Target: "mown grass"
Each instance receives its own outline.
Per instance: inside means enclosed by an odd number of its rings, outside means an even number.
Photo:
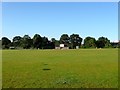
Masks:
[[[118,86],[118,50],[116,49],[81,49],[79,50],[4,50],[2,51],[3,73],[2,71],[3,77],[3,88],[117,88]]]

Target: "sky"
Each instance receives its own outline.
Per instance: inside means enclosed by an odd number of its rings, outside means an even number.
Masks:
[[[93,37],[97,39],[102,36],[107,37],[111,42],[114,41],[118,40],[118,3],[116,2],[3,2],[2,5],[2,37],[8,37],[11,41],[14,36],[20,36],[29,35],[32,39],[35,34],[39,34],[43,37],[44,36],[48,37],[49,41],[52,37],[53,38],[59,39],[62,34],[68,34],[69,36],[74,33],[75,34],[79,34],[83,39],[88,36],[89,36]]]
[[[119,0],[2,0],[2,2],[119,2]]]

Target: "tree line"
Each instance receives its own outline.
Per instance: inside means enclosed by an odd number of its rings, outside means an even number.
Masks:
[[[57,40],[54,38],[53,38],[50,40],[48,40],[48,38],[44,36],[45,37],[41,37],[39,34],[35,34],[32,39],[29,35],[24,35],[23,37],[19,36],[17,36],[13,37],[12,41],[10,40],[6,37],[2,37],[2,39],[0,41],[1,44],[2,42],[1,46],[2,44],[1,48],[4,49],[9,49],[11,47],[17,48],[30,49],[30,48],[37,49],[55,49],[55,47],[59,47],[60,44],[64,44],[65,47],[69,47],[71,49],[75,49],[76,47],[76,46],[80,48],[103,48],[118,47],[118,45],[117,43],[115,47],[115,44],[111,43],[109,39],[105,37],[102,37],[104,36],[98,38],[97,40],[93,37],[87,36],[89,37],[87,37],[83,40],[84,39],[80,37],[79,34],[73,34],[69,36],[68,34],[62,34],[59,40]],[[82,45],[82,41],[84,42]]]

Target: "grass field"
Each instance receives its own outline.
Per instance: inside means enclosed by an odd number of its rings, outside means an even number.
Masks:
[[[3,82],[3,88],[117,88],[118,86],[118,50],[116,49],[82,49],[78,50],[3,50],[2,55],[4,56],[2,57],[3,61],[2,60],[3,68],[2,66],[3,71],[2,73],[3,75],[3,79],[2,84]]]

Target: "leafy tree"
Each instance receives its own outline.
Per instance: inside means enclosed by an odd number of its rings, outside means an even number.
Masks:
[[[8,49],[10,46],[11,42],[7,37],[3,37],[2,40],[2,48],[4,49]]]
[[[24,36],[21,41],[23,49],[24,48],[25,49],[29,49],[32,45],[32,40],[29,35],[24,35]]]
[[[62,34],[64,35],[61,35],[60,39],[60,43],[66,45],[64,46],[69,46],[69,43],[70,39],[68,35],[66,34]]]
[[[58,40],[55,41],[55,46],[58,47],[59,47],[60,43],[60,41]]]
[[[120,39],[118,43],[118,48],[120,48]]]
[[[79,46],[80,48],[82,40],[82,39],[78,34],[74,34],[70,35],[70,37],[66,34],[61,35],[60,40],[56,40],[55,38],[52,38],[50,42],[47,37],[43,36],[45,37],[41,37],[39,34],[35,34],[32,40],[29,35],[24,35],[24,37],[23,38],[19,36],[15,36],[13,39],[13,42],[10,41],[7,37],[3,37],[0,42],[0,45],[2,42],[2,45],[0,47],[5,48],[10,48],[8,47],[13,46],[17,47],[21,46],[25,49],[28,49],[32,47],[33,45],[33,47],[39,49],[37,48],[44,49],[52,49],[56,47],[54,46],[59,47],[60,44],[64,44],[70,48],[74,48],[73,49],[77,47],[75,46]],[[120,47],[120,40],[119,43],[110,43],[110,39],[109,41],[108,38],[103,37],[99,37],[97,41],[96,42],[95,38],[91,37],[86,37],[84,40],[83,48],[84,47],[88,48],[93,47],[104,48],[104,47],[106,48],[114,46],[119,47]]]
[[[42,46],[42,38],[39,34],[35,34],[33,38],[33,47],[38,49],[39,48],[43,47]]]
[[[55,43],[50,41],[48,41],[47,48],[48,49],[55,49]]]
[[[13,46],[18,47],[19,47],[22,39],[23,38],[19,36],[15,36],[13,39]]]
[[[51,38],[51,40],[54,44],[56,40],[55,38]]]
[[[99,37],[97,41],[96,40],[96,45],[98,48],[102,48],[106,47],[106,48],[111,46],[110,41],[111,40],[107,40],[109,39],[104,37]]]
[[[46,37],[42,37],[42,49],[54,49],[55,47],[55,40],[54,38],[53,42],[48,40],[48,38]]]
[[[55,47],[59,47],[60,43],[60,41],[55,39],[56,38],[52,38],[51,40],[54,45],[54,49]]]
[[[84,47],[87,48],[92,48],[96,47],[96,43],[95,45],[96,41],[95,38],[91,37],[86,37],[84,40]]]
[[[112,42],[110,43],[112,48],[118,48],[119,46],[119,42]]]
[[[42,49],[47,49],[48,47],[48,38],[46,37],[42,37]]]
[[[70,40],[72,50],[73,49],[77,47],[75,46],[79,46],[80,47],[81,46],[82,38],[77,34],[73,34],[71,35],[70,36]]]
[[[2,40],[0,40],[0,49],[2,49]]]

